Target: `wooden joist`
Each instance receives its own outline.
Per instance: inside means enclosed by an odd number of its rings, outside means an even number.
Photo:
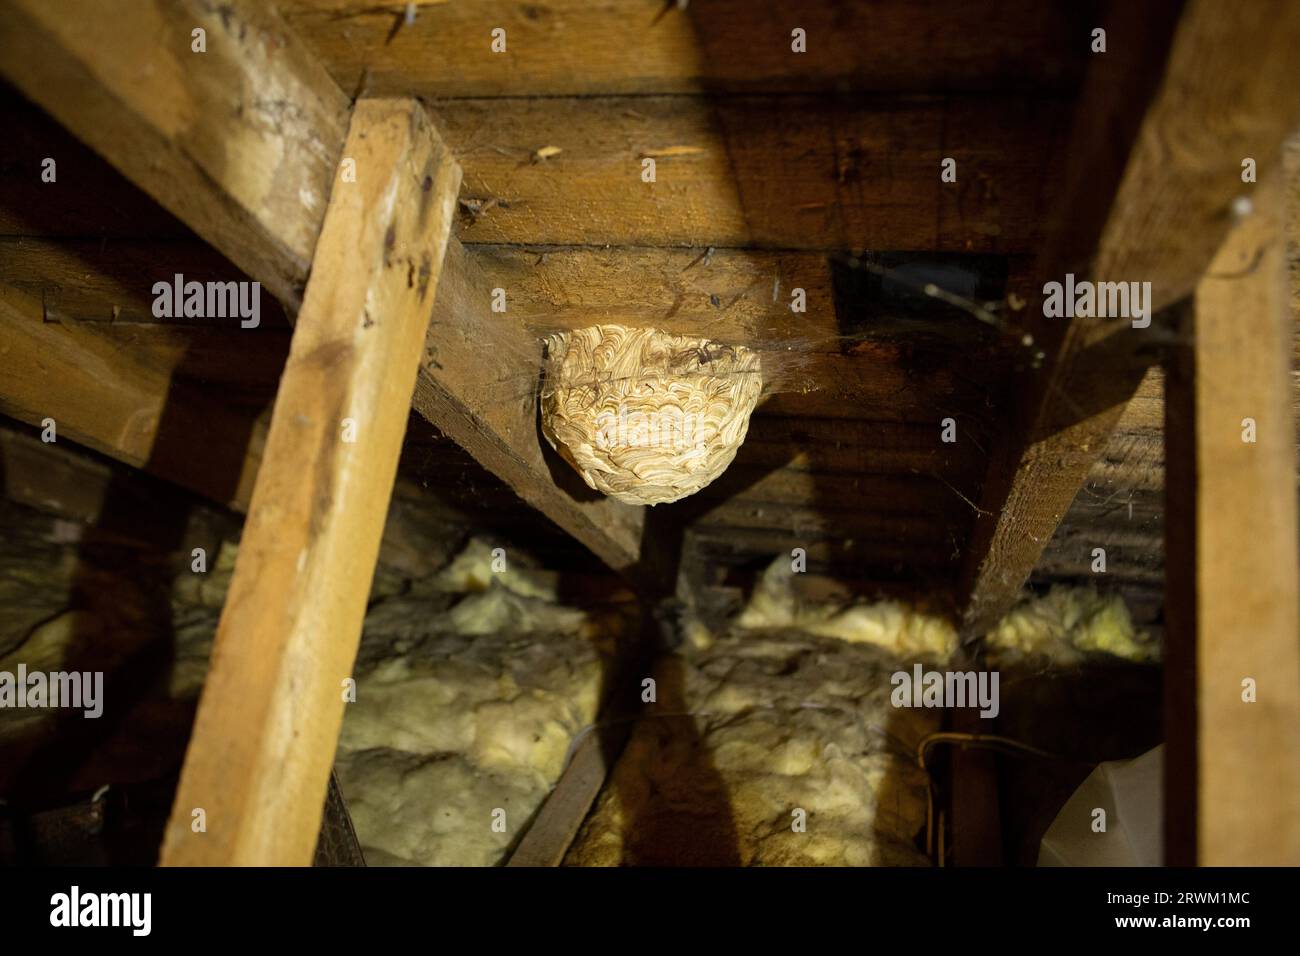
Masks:
[[[1176,4],[1157,12],[1142,5],[1118,5],[1107,54],[1095,58],[1079,109],[1062,198],[1063,212],[1038,271],[1045,281],[1064,281],[1067,270],[1095,281],[1150,281],[1152,313],[1191,293],[1230,222],[1233,199],[1250,196],[1253,185],[1242,182],[1243,159],[1254,158],[1265,172],[1300,119],[1300,87],[1294,82],[1291,38],[1300,27],[1300,6],[1280,0],[1231,9],[1211,0],[1192,0],[1175,19]],[[982,635],[1011,605],[1070,505],[1150,363],[1158,357],[1159,322],[1146,329],[1133,328],[1129,319],[1042,319],[1034,334],[1045,354],[1044,366],[1026,381],[1010,411],[1011,428],[992,455],[960,588],[966,607],[963,623],[967,637]],[[1041,315],[1041,299],[1034,299],[1029,312]],[[1171,39],[1160,24],[1177,22]]]
[[[437,102],[440,129],[465,167],[464,213],[457,235],[465,243],[548,243],[629,246],[757,247],[812,250],[928,250],[954,252],[1022,252],[1036,249],[1041,200],[1035,185],[1054,153],[1056,125],[1063,105],[1053,98],[919,97],[915,98],[733,97],[717,101],[678,97],[461,100]],[[945,185],[939,176],[945,156],[957,160],[957,182]],[[533,156],[545,146],[562,150],[539,162]],[[654,182],[643,181],[649,159],[654,161]]]
[[[717,341],[750,345],[761,342],[796,344],[805,351],[839,351],[830,265],[822,253],[733,249],[565,246],[526,246],[474,244],[465,249],[491,288],[505,288],[510,317],[539,334],[576,329],[610,321],[612,315],[622,324],[651,326],[675,334],[706,335]],[[804,289],[806,312],[794,313],[790,307],[794,288]]]
[[[1033,90],[1066,88],[1077,79],[1081,40],[1093,24],[1091,3],[1054,4],[1027,0],[1007,0],[991,6],[951,0],[927,3],[924,32],[913,0],[879,0],[868,5],[824,0],[803,0],[797,5],[754,3],[750,0],[719,0],[674,6],[661,0],[624,0],[595,4],[585,0],[548,0],[544,3],[484,2],[420,2],[413,23],[404,23],[405,4],[399,0],[287,0],[279,5],[290,23],[319,54],[343,89],[427,97],[717,92],[771,90]],[[791,31],[798,26],[806,32],[808,54],[791,52]],[[493,28],[504,30],[506,50],[498,55],[491,50]]]
[[[119,329],[100,323],[59,323],[46,321],[40,300],[12,287],[0,285],[0,412],[39,428],[52,419],[56,439],[71,440],[240,510],[246,507],[260,462],[267,424],[259,404],[233,404],[196,383],[184,381],[189,340],[154,338],[148,348],[123,348]]]
[[[159,318],[154,315],[153,281],[174,282],[175,275],[182,274],[186,282],[224,282],[234,278],[230,262],[203,242],[190,238],[98,238],[0,237],[0,273],[5,283],[41,299],[46,321],[154,326],[162,333],[181,335],[203,330],[241,331],[239,315],[183,319]],[[290,327],[282,307],[265,294],[260,300],[257,330],[261,334],[274,329],[287,335]],[[130,188],[119,180],[117,185],[124,190]],[[245,348],[250,354],[262,350]]]
[[[1255,211],[1229,234],[1184,315],[1184,337],[1170,363],[1167,398],[1168,496],[1166,620],[1166,855],[1174,865],[1295,865],[1300,863],[1300,581],[1295,477],[1297,466],[1289,363],[1294,332],[1286,288],[1286,246],[1279,221],[1281,201],[1277,171],[1255,193]]]
[[[0,7],[0,63],[7,78],[88,144],[290,308],[296,308],[326,207],[347,122],[347,99],[268,5],[248,3],[209,4],[195,0],[81,0],[52,5],[38,0],[6,0]],[[205,31],[205,52],[193,51],[195,29]]]
[[[276,403],[237,562],[162,853],[163,865],[309,864],[319,830],[322,805],[344,709],[343,684],[351,675],[425,335],[447,242],[461,173],[415,100],[364,101],[355,108],[346,148],[359,169],[356,183],[339,182],[332,195]],[[408,281],[414,265],[420,281]]]
[[[294,311],[313,258],[327,197],[337,174],[347,116],[348,99],[278,17],[262,4],[236,1],[215,6],[197,1],[79,2],[54,8],[37,0],[0,1],[0,71],[143,189]],[[639,558],[640,512],[560,484],[552,462],[543,457],[532,412],[523,409],[536,383],[538,344],[490,312],[491,289],[452,242],[420,378],[417,404],[528,501],[618,570],[631,568]],[[206,29],[206,53],[192,52],[191,29]],[[426,281],[423,263],[413,263],[412,281]]]
[[[837,354],[844,348],[830,261],[824,253],[758,249],[493,245],[475,244],[464,247],[464,258],[487,289],[504,289],[509,319],[538,336],[607,322],[615,315],[622,324],[653,327],[677,334],[706,335],[716,341],[784,351],[792,347],[800,354]],[[0,272],[13,285],[41,294],[49,319],[78,321],[152,323],[152,294],[139,276],[157,274],[168,278],[178,272],[199,282],[229,278],[229,262],[193,237],[111,236],[100,239],[0,235]],[[914,314],[901,317],[881,308],[871,315],[870,337],[890,344],[918,338],[964,350],[988,330],[964,314],[951,314],[941,319],[921,320]],[[262,325],[289,328],[281,307],[263,300]],[[791,310],[793,290],[802,289],[805,312]],[[1013,260],[1017,273],[1024,273],[1023,260]],[[7,197],[0,183],[0,211]]]

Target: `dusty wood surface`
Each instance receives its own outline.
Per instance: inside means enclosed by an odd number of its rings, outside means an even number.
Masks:
[[[975,97],[843,98],[823,97],[735,97],[712,102],[692,97],[460,100],[435,100],[441,131],[465,167],[464,210],[456,235],[465,243],[544,243],[628,246],[760,247],[794,249],[875,249],[1018,253],[1035,249],[1042,202],[1036,187],[1054,149],[1061,102],[1039,98],[984,99]],[[957,160],[957,183],[940,182],[941,159]],[[645,159],[655,160],[655,182],[642,181]],[[562,151],[541,162],[532,158],[547,145]]]
[[[198,385],[181,380],[187,347],[157,343],[152,350],[125,349],[112,333],[105,335],[98,325],[47,323],[40,301],[12,287],[0,286],[0,361],[5,371],[0,383],[0,412],[39,428],[46,419],[53,419],[58,437],[81,444],[241,510],[247,504],[261,457],[267,422],[261,407],[227,402]]]
[[[507,863],[511,867],[554,867],[560,865],[612,768],[613,761],[607,754],[602,735],[593,731],[586,736],[575,750],[569,764]]]
[[[384,100],[358,104],[344,149],[357,161],[357,182],[338,184],[331,199],[276,404],[232,583],[218,628],[213,655],[162,852],[163,865],[309,864],[320,828],[321,811],[344,708],[342,688],[355,656],[420,357],[447,241],[460,171],[415,101]],[[206,832],[192,830],[193,809],[206,812]]]
[[[8,283],[41,298],[47,321],[145,325],[178,330],[177,334],[213,329],[240,330],[240,316],[184,317],[160,318],[154,315],[154,282],[172,283],[179,272],[187,282],[232,281],[237,275],[230,262],[206,244],[194,238],[54,238],[23,236],[0,237],[0,273]],[[270,295],[262,295],[260,301],[257,330],[277,329],[287,336],[290,326],[283,309]],[[249,359],[256,362],[262,349],[247,349]]]
[[[7,0],[0,8],[0,68],[10,80],[247,273],[258,277],[273,295],[292,306],[299,300],[329,195],[347,119],[347,101],[323,69],[266,5],[243,2],[215,5],[195,0],[83,0],[55,5],[36,0]],[[192,52],[191,30],[206,30],[206,53]]]
[[[1169,719],[1176,730],[1170,744],[1171,784],[1193,784],[1194,794],[1176,785],[1167,788],[1168,815],[1185,829],[1172,831],[1171,859],[1191,858],[1200,865],[1295,865],[1300,862],[1300,586],[1295,478],[1297,469],[1289,362],[1293,330],[1286,285],[1286,249],[1280,221],[1280,184],[1275,177],[1255,190],[1255,212],[1230,233],[1195,292],[1190,320],[1194,343],[1186,343],[1170,377],[1169,518],[1169,642],[1176,672],[1193,690],[1182,690]],[[1257,683],[1257,701],[1243,702],[1244,680]],[[1255,420],[1255,442],[1243,441],[1243,419]]]
[[[1126,408],[1100,457],[1093,464],[1081,489],[1033,570],[1033,584],[1071,583],[1097,584],[1123,590],[1132,611],[1135,597],[1140,594],[1151,611],[1159,610],[1164,578],[1164,501],[1163,372],[1159,367],[1152,367]],[[1104,578],[1095,575],[1093,549],[1105,548],[1106,567]]]
[[[839,346],[829,263],[823,254],[736,249],[554,246],[475,245],[466,248],[490,287],[506,289],[510,316],[538,334],[582,328],[616,319],[621,325],[653,327],[676,334],[705,335],[719,342],[746,344],[773,342],[813,351],[837,351]],[[807,311],[797,314],[790,309],[792,289],[805,290]]]
[[[1063,195],[1064,208],[1078,213],[1062,218],[1039,271],[1060,281],[1068,270],[1100,280],[1151,281],[1155,309],[1171,304],[1192,290],[1229,223],[1231,199],[1252,188],[1241,180],[1243,156],[1274,157],[1300,117],[1300,87],[1293,82],[1290,38],[1300,27],[1300,7],[1285,2],[1261,3],[1241,11],[1199,0],[1185,6],[1165,59],[1159,52],[1167,42],[1151,10],[1123,7],[1117,12],[1131,21],[1109,33],[1131,39],[1094,63],[1082,100]],[[968,636],[978,636],[1008,610],[1100,454],[1156,352],[1159,323],[1146,330],[1133,329],[1128,320],[1045,320],[1035,334],[1047,353],[1043,369],[1024,383],[1013,428],[993,453],[960,589],[967,600],[963,626]],[[1152,65],[1164,62],[1163,75],[1152,76]],[[1036,299],[1029,311],[1042,310]]]
[[[396,0],[288,0],[279,5],[288,20],[327,65],[343,89],[430,97],[779,90],[973,90],[1059,88],[1076,80],[1083,48],[1076,39],[1091,25],[1092,3],[1061,5],[1019,0],[986,7],[953,0],[927,4],[922,12],[908,0],[858,5],[825,0],[805,0],[796,6],[732,0],[708,0],[679,9],[660,0],[623,0],[594,4],[580,0],[553,0],[532,4],[508,2],[423,2],[413,24],[402,23],[405,4]],[[807,32],[808,54],[791,53],[791,30],[798,25]],[[491,53],[491,29],[505,29],[508,49],[502,54]]]

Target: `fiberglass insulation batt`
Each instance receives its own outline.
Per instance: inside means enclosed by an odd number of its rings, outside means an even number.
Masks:
[[[780,559],[770,568],[747,608],[717,638],[697,631],[680,651],[663,659],[656,671],[657,699],[637,726],[610,780],[565,862],[572,865],[928,865],[913,841],[926,818],[926,780],[913,758],[920,738],[939,728],[940,711],[892,707],[890,675],[917,660],[936,662],[950,655],[956,636],[946,622],[890,602],[838,609],[800,605],[792,593],[788,560]],[[806,813],[806,829],[797,831],[798,810]]]
[[[926,820],[926,778],[914,760],[919,740],[940,728],[941,710],[893,707],[891,676],[916,662],[941,669],[956,650],[956,633],[948,621],[899,602],[851,603],[800,600],[787,558],[772,563],[746,606],[716,637],[696,623],[685,628],[685,646],[662,660],[655,673],[658,700],[648,705],[605,789],[565,861],[571,865],[929,865],[914,841]],[[1043,597],[1027,597],[989,636],[989,656],[1036,669],[1071,667],[1087,660],[1147,661],[1158,655],[1158,644],[1134,628],[1122,600],[1087,589],[1060,588]],[[800,810],[807,817],[804,833],[794,826]]]
[[[524,570],[491,571],[492,556],[488,545],[476,540],[437,579],[434,586],[457,602],[444,611],[431,614],[430,600],[387,600],[369,612],[355,672],[357,700],[347,706],[336,762],[340,782],[368,865],[490,865],[501,862],[559,778],[572,737],[595,719],[608,662],[623,621],[619,609],[595,613],[559,605],[551,576]]]

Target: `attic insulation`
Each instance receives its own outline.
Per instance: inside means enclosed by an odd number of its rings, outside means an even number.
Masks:
[[[369,865],[491,865],[501,861],[560,776],[572,738],[595,719],[606,672],[625,624],[626,605],[583,610],[559,604],[553,575],[514,569],[493,572],[490,545],[477,539],[427,587],[377,605],[369,614],[355,671],[357,698],[347,709],[336,760],[341,784]],[[440,596],[446,610],[432,613],[427,598]]]
[[[758,354],[742,346],[724,346],[704,338],[669,334],[651,329],[601,325],[549,336],[545,384],[541,399],[542,429],[549,443],[579,472],[590,487],[625,503],[654,505],[676,501],[700,490],[718,477],[733,460],[746,435],[749,419],[763,387]]]
[[[956,633],[946,618],[901,602],[812,597],[784,558],[771,564],[742,606],[719,623],[687,616],[680,646],[653,667],[658,699],[647,705],[565,862],[570,865],[704,863],[770,865],[927,865],[916,838],[926,819],[926,776],[914,762],[917,742],[940,728],[941,710],[891,706],[890,675],[917,662],[941,667],[956,650]],[[473,538],[452,560],[414,561],[429,545],[395,505],[354,671],[356,700],[348,703],[335,762],[339,780],[369,865],[494,865],[506,861],[586,735],[601,731],[612,666],[637,616],[628,591],[571,599],[575,583],[531,565],[522,550]],[[158,660],[149,687],[114,734],[71,778],[86,788],[163,776],[179,761],[192,708],[206,675],[213,634],[239,549],[231,540],[220,546],[206,575],[178,574],[127,539],[86,549],[81,525],[6,504],[0,560],[0,670],[102,666],[110,688],[148,653]],[[989,635],[990,656],[1060,677],[1090,659],[1143,662],[1159,656],[1156,639],[1135,629],[1122,602],[1088,589],[1059,589],[1025,601]],[[16,771],[60,747],[60,723],[49,710],[0,712],[0,767]],[[112,602],[79,603],[79,590],[95,582]],[[1135,678],[1112,669],[1104,681],[1133,687]],[[1036,725],[1050,712],[1051,697],[1036,700]],[[794,829],[796,809],[804,814],[805,829]],[[1061,798],[1079,781],[1064,777]],[[1127,756],[1112,744],[1102,757]],[[1041,811],[1049,823],[1060,803]],[[17,778],[2,774],[11,795]]]
[[[787,558],[771,563],[746,605],[714,634],[696,620],[687,624],[682,648],[660,661],[655,674],[659,698],[645,713],[565,862],[570,865],[928,865],[915,837],[926,825],[926,775],[915,762],[918,743],[941,728],[939,711],[891,705],[891,675],[918,662],[943,666],[956,652],[956,632],[945,618],[893,601],[813,601],[800,598]],[[997,631],[1016,634],[1017,660],[1076,664],[1088,656],[1142,659],[1151,652],[1151,638],[1135,632],[1121,599],[1101,597],[1091,589],[1061,589],[1044,598],[1027,598]]]

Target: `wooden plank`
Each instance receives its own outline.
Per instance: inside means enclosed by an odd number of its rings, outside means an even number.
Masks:
[[[91,524],[101,515],[114,476],[108,464],[89,456],[73,454],[57,443],[47,444],[4,424],[0,429],[0,494],[9,500],[86,524]]]
[[[189,563],[192,547],[202,547],[207,555],[216,555],[223,540],[238,538],[239,520],[214,508],[202,506],[180,490],[128,471],[125,467],[104,460],[66,442],[44,443],[38,437],[0,421],[0,496],[64,520],[59,530],[69,541],[126,543],[153,553],[168,552]],[[185,515],[183,527],[165,517],[159,523],[158,515]]]
[[[192,237],[175,239],[0,237],[0,273],[8,284],[40,297],[48,321],[150,324],[157,326],[182,325],[239,330],[241,321],[239,316],[160,319],[153,314],[154,282],[173,283],[176,273],[199,283],[243,280],[246,276],[208,245]],[[290,326],[282,306],[265,295],[260,300],[258,327],[279,328],[287,334]]]
[[[989,7],[948,0],[918,6],[908,0],[881,0],[868,6],[824,0],[803,0],[796,9],[741,0],[711,0],[677,8],[658,0],[618,0],[596,4],[581,0],[549,0],[531,5],[511,2],[421,2],[414,23],[403,23],[405,4],[394,0],[289,0],[279,5],[295,29],[319,53],[343,89],[437,97],[782,90],[969,90],[1066,88],[1075,81],[1095,3],[1045,4],[1028,0],[1012,0]],[[808,55],[792,55],[789,36],[796,25],[807,30]],[[491,30],[506,30],[507,53],[491,53]]]
[[[873,305],[870,323],[841,333],[828,258],[822,253],[717,248],[713,250],[629,247],[475,245],[465,251],[488,287],[505,289],[509,316],[537,336],[611,321],[691,335],[773,351],[794,349],[801,353],[838,353],[856,341],[967,346],[988,344],[990,330],[966,314],[953,314],[930,320]],[[152,314],[152,279],[180,273],[198,281],[227,281],[236,274],[229,262],[205,244],[192,238],[160,239],[135,237],[98,239],[0,236],[0,269],[17,287],[41,292],[49,318],[63,320],[157,323]],[[288,326],[282,309],[272,301],[263,301],[262,323]],[[806,313],[791,312],[790,295],[795,287],[805,290]],[[220,324],[220,320],[203,319],[203,325]]]
[[[414,100],[364,101],[355,108],[345,148],[358,164],[357,182],[339,185],[331,198],[280,390],[236,565],[162,852],[163,865],[310,864],[320,826],[321,811],[344,708],[340,687],[355,657],[417,370],[448,235],[461,172]],[[191,829],[194,808],[206,811],[206,833]],[[408,263],[420,263],[422,281],[408,282]]]
[[[626,724],[613,727],[618,739],[612,747],[608,735],[597,731],[589,732],[576,749],[569,764],[507,863],[508,867],[554,867],[560,865],[612,768],[614,757],[620,749],[627,734]]]
[[[930,423],[938,437],[942,418],[952,417],[958,422],[959,440],[973,439],[986,447],[982,436],[989,434],[989,421],[995,418],[1009,356],[1005,351],[987,346],[959,350],[874,341],[861,343],[847,354],[762,353],[765,392],[758,408],[765,414],[799,418],[825,418],[908,424]]]
[[[862,503],[861,510],[851,507],[838,508],[814,502],[809,506],[786,504],[778,506],[758,506],[744,502],[726,502],[711,509],[694,523],[694,530],[727,533],[734,531],[754,531],[785,535],[793,548],[805,541],[833,538],[855,543],[870,550],[872,554],[901,554],[913,549],[917,556],[941,557],[950,554],[960,542],[947,536],[964,534],[965,522],[946,520],[942,515],[924,516],[901,514],[882,514],[878,511],[868,511],[872,504]]]
[[[1174,688],[1166,725],[1173,728],[1166,760],[1171,774],[1166,799],[1173,825],[1169,858],[1208,866],[1300,864],[1300,581],[1290,358],[1293,332],[1286,286],[1287,249],[1280,227],[1280,183],[1276,174],[1254,191],[1255,212],[1230,233],[1195,292],[1187,338],[1169,374],[1169,463],[1168,640],[1172,671],[1186,686]],[[1257,427],[1254,441],[1245,441],[1242,422],[1249,417]],[[1257,700],[1246,703],[1244,681],[1257,684]]]
[[[951,343],[961,348],[991,338],[990,329],[962,312],[925,319],[904,312],[897,303],[872,302],[869,321],[850,325],[838,313],[830,260],[824,253],[760,249],[558,246],[472,245],[467,250],[491,287],[506,290],[509,313],[531,331],[541,334],[576,329],[616,319],[621,325],[654,327],[677,334],[704,335],[717,341],[776,351],[795,349],[802,353],[836,353],[858,341]],[[790,310],[792,290],[804,289],[806,313]],[[1008,262],[1009,271],[1017,278],[1027,271],[1024,259]]]
[[[195,0],[74,0],[54,6],[38,0],[6,0],[0,7],[0,68],[7,78],[247,273],[258,277],[270,293],[292,308],[298,303],[334,175],[347,118],[347,99],[269,7],[250,3],[211,4]],[[191,30],[206,30],[206,53],[191,52]]]
[[[765,567],[776,557],[789,554],[792,547],[804,547],[811,571],[842,574],[850,578],[869,576],[898,577],[933,588],[951,586],[951,575],[958,565],[957,546],[918,549],[913,543],[900,545],[888,539],[870,540],[840,534],[808,533],[793,541],[788,529],[717,527],[700,525],[692,529],[695,542],[712,563]]]
[[[1109,31],[1111,50],[1095,63],[1082,100],[1062,200],[1063,216],[1050,240],[1040,274],[1060,282],[1068,270],[1098,281],[1150,281],[1155,311],[1190,293],[1229,224],[1232,199],[1250,188],[1241,181],[1243,157],[1273,157],[1300,117],[1300,88],[1293,81],[1289,38],[1300,28],[1300,6],[1270,1],[1239,11],[1203,0],[1187,3],[1171,39],[1167,33],[1175,10],[1119,5]],[[1006,436],[992,454],[988,476],[960,587],[966,636],[979,636],[1010,608],[1156,354],[1159,325],[1135,330],[1127,319],[1043,320],[1033,332],[1046,355],[1043,368],[1023,383]],[[1030,302],[1029,314],[1041,314],[1041,299]],[[1153,75],[1153,66],[1163,63],[1163,75]],[[1196,148],[1169,147],[1194,141]]]
[[[803,476],[829,475],[846,480],[879,475],[938,476],[961,486],[968,480],[978,484],[986,461],[984,453],[972,443],[944,443],[933,440],[937,429],[933,423],[882,422],[848,418],[808,418],[777,416],[756,412],[737,460],[721,478],[738,468],[764,473],[780,469]],[[408,432],[407,445],[428,450],[427,458],[460,451],[458,446],[439,432],[423,434]],[[448,464],[467,465],[466,459]]]
[[[727,503],[750,508],[780,507],[802,504],[820,508],[827,512],[871,511],[878,518],[888,513],[907,518],[931,517],[951,520],[958,516],[966,516],[969,508],[936,477],[917,473],[878,475],[841,474],[785,468],[771,470],[746,463],[734,463],[722,478],[696,493],[701,500]]]
[[[632,327],[647,326],[676,334],[699,335],[730,344],[778,343],[812,351],[840,350],[829,264],[824,254],[737,249],[687,249],[628,247],[475,245],[467,250],[490,287],[506,289],[509,315],[540,336],[612,321]],[[792,289],[805,289],[807,312],[794,314],[790,308]]]
[[[452,246],[448,252],[445,281],[440,284],[413,403],[419,413],[468,451],[477,461],[508,484],[524,501],[537,508],[616,571],[632,571],[639,560],[644,508],[626,505],[587,489],[574,470],[542,445],[538,432],[536,391],[541,364],[541,342],[523,332],[513,320],[492,313],[490,289],[460,247]]]
[[[1061,102],[1048,98],[912,97],[737,97],[714,100],[679,97],[465,100],[437,101],[441,129],[464,165],[466,210],[457,233],[462,242],[636,246],[756,247],[815,250],[916,250],[998,253],[1036,250],[1043,169],[1052,157],[1063,111]],[[940,159],[951,156],[958,163],[958,183],[940,182]],[[655,182],[642,182],[643,159],[655,159]],[[563,151],[543,161],[533,161],[534,154],[547,145]]]
[[[57,437],[76,442],[240,510],[247,506],[261,457],[266,428],[264,410],[257,404],[234,404],[185,379],[186,350],[184,344],[147,351],[125,348],[96,323],[87,325],[46,322],[40,301],[11,287],[0,285],[0,362],[6,371],[0,382],[0,412],[39,428],[46,419],[54,419]],[[250,343],[256,341],[257,330],[240,330]]]

